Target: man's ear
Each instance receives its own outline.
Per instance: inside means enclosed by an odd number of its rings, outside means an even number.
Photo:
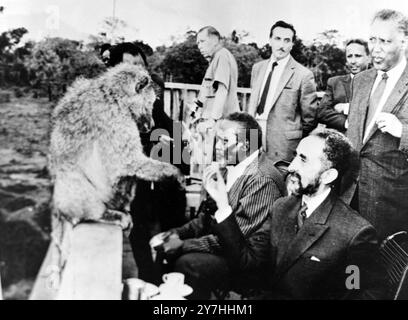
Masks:
[[[322,182],[327,185],[331,184],[333,182],[337,179],[338,175],[338,171],[336,169],[332,168],[331,168],[327,170],[321,175]]]

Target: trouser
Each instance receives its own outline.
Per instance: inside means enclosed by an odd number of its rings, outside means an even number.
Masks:
[[[175,262],[174,267],[174,271],[183,273],[185,276],[185,283],[193,288],[193,293],[185,298],[191,300],[206,300],[210,299],[212,291],[216,289],[227,290],[230,286],[230,271],[226,260],[222,257],[208,253],[187,253],[178,258]]]

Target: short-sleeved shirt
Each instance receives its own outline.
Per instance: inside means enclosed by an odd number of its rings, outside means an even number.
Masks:
[[[232,54],[226,48],[220,48],[214,55],[206,71],[202,84],[200,95],[200,101],[202,98],[203,106],[202,118],[212,118],[214,113],[213,108],[216,92],[220,83],[224,84],[228,92],[225,104],[223,110],[217,111],[217,119],[227,115],[231,113],[239,111],[239,106],[237,94],[238,69],[236,61]]]

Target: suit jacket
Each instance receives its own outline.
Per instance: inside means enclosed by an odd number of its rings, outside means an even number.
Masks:
[[[275,166],[273,162],[266,157],[265,153],[260,153],[259,157],[251,163],[233,185],[228,193],[229,203],[237,220],[238,226],[244,235],[249,235],[258,229],[265,221],[267,217],[269,209],[276,200],[285,194],[286,189],[282,175]],[[213,216],[201,210],[196,218],[192,220],[183,226],[174,230],[184,242],[182,249],[183,253],[192,252],[198,252],[219,253],[220,248],[218,238],[212,231],[212,226],[214,222]]]
[[[391,234],[403,230],[408,230],[408,103],[406,99],[408,92],[408,66],[398,81],[385,104],[382,111],[394,114],[403,124],[402,138],[397,138],[387,133],[382,133],[375,125],[368,135],[367,139],[363,142],[363,134],[370,93],[377,74],[375,68],[365,71],[355,76],[353,84],[349,118],[349,126],[347,134],[358,153],[360,166],[358,174],[351,183],[346,181],[349,186],[344,193],[344,199],[349,202],[355,194],[357,185],[359,213],[374,225],[381,239]]]
[[[272,102],[272,108],[268,116],[266,127],[266,150],[270,158],[275,161],[282,160],[291,161],[293,158],[293,154],[300,140],[314,129],[317,125],[316,115],[317,105],[316,85],[314,79],[313,73],[290,57],[281,77]],[[254,64],[251,76],[251,86],[252,90],[248,113],[255,116],[259,98],[263,89],[262,85],[266,73],[269,60],[265,60]]]
[[[265,297],[273,299],[314,299],[369,298],[382,297],[382,292],[385,272],[380,262],[378,247],[375,230],[371,225],[331,192],[321,205],[317,208],[305,222],[302,228],[296,233],[297,216],[301,205],[301,198],[293,196],[282,198],[275,202],[268,219],[261,229],[252,235],[249,239],[245,239],[239,231],[232,215],[215,227],[216,232],[231,265],[239,266],[243,271],[266,275],[267,288],[270,293]],[[360,275],[360,290],[348,290],[346,286],[347,275],[346,268],[351,265],[359,267]]]
[[[317,115],[319,123],[324,123],[327,127],[335,129],[342,132],[345,132],[345,122],[347,118],[343,113],[338,113],[334,108],[335,105],[339,103],[349,103],[351,96],[351,78],[350,74],[347,75],[337,76],[328,79],[326,91],[319,105]]]

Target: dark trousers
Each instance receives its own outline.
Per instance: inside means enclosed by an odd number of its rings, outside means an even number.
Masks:
[[[152,236],[160,232],[168,230],[172,228],[178,227],[186,223],[185,210],[186,200],[185,195],[185,191],[179,189],[176,181],[163,181],[155,184],[153,191],[151,188],[151,182],[142,181],[138,181],[135,198],[132,203],[131,208],[131,212],[134,225],[129,238],[134,257],[138,270],[138,277],[143,280],[156,284],[161,284],[161,271],[160,264],[154,262],[152,258],[149,242]]]
[[[175,262],[174,267],[174,271],[183,273],[185,276],[185,283],[193,288],[193,293],[185,298],[192,300],[208,300],[211,296],[211,292],[215,289],[220,289],[225,290],[229,288],[230,284],[230,271],[226,260],[222,257],[213,254],[205,253],[187,253],[179,257]]]

